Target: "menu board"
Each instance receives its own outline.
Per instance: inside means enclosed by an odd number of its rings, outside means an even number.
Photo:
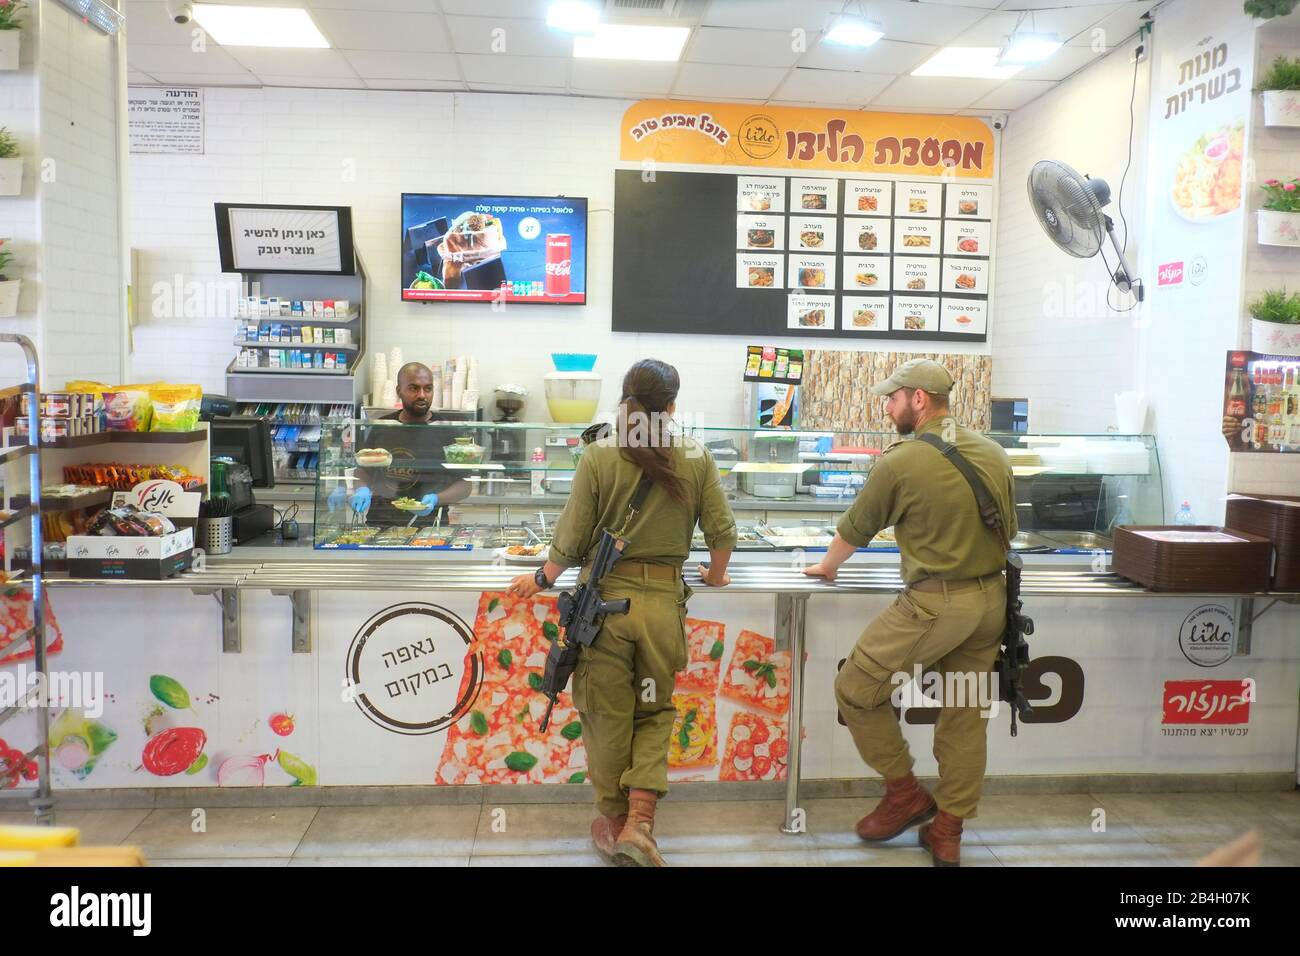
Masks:
[[[651,178],[631,169],[616,170],[613,312],[613,331],[816,336],[986,342],[991,272],[993,185],[963,180],[730,175],[720,173],[659,171]]]

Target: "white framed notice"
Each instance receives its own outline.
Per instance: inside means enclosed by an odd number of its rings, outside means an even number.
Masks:
[[[150,154],[204,154],[204,101],[202,88],[173,88],[129,87],[128,92],[129,153]]]
[[[737,211],[742,212],[771,212],[778,213],[785,210],[785,178],[771,178],[737,177]]]
[[[789,247],[792,251],[797,250],[824,252],[833,252],[837,247],[837,219],[827,216],[803,216],[791,214],[789,218]]]
[[[846,180],[845,185],[845,208],[844,212],[846,216],[891,216],[893,211],[893,183],[888,181],[868,181]]]
[[[803,331],[834,331],[836,327],[835,318],[836,298],[832,295],[815,295],[795,292],[788,295],[788,328]]]
[[[891,287],[891,261],[889,256],[845,256],[843,260],[843,275],[842,288],[846,291],[874,291],[887,292]]]
[[[737,249],[757,249],[780,250],[785,248],[785,217],[778,215],[742,215],[737,215]]]
[[[260,206],[216,203],[218,241],[222,271],[285,272],[354,274],[350,207]]]
[[[755,253],[738,253],[736,257],[737,263],[737,287],[761,289],[784,288],[783,256]]]
[[[894,239],[897,253],[920,255],[938,255],[940,251],[941,222],[936,219],[901,219],[894,220]]]
[[[844,232],[841,251],[847,254],[870,253],[887,253],[891,252],[892,221],[888,219],[846,218],[844,222]]]
[[[832,255],[824,256],[791,253],[788,258],[788,279],[790,288],[814,290],[834,290],[836,258]]]
[[[992,207],[992,185],[975,185],[960,183],[949,183],[946,194],[945,209],[945,217],[951,219],[976,219],[991,220],[993,212]]]
[[[790,182],[790,194],[789,213],[796,213],[834,215],[838,213],[838,179],[802,179],[792,178]]]
[[[898,182],[895,187],[895,216],[908,217],[940,218],[942,210],[941,206],[943,189],[941,183]]]
[[[944,224],[944,246],[943,251],[945,256],[988,256],[990,251],[992,223],[973,221],[968,222],[948,220]]]
[[[894,257],[893,267],[892,286],[895,291],[906,292],[938,292],[940,288],[940,259],[936,258],[898,255]]]
[[[980,259],[943,259],[942,292],[987,295],[988,289],[989,261]]]
[[[936,297],[920,297],[894,296],[892,304],[891,331],[899,333],[918,332],[938,332],[940,299]]]
[[[843,295],[841,299],[841,329],[849,331],[876,331],[885,332],[890,330],[890,297],[886,295]]]
[[[988,304],[986,300],[974,299],[959,299],[943,297],[941,301],[939,331],[961,334],[982,335],[987,332],[987,320]]]

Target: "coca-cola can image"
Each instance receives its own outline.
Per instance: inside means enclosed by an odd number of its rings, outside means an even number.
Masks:
[[[572,252],[572,240],[569,234],[546,234],[545,295],[552,297],[567,297],[570,292]]]

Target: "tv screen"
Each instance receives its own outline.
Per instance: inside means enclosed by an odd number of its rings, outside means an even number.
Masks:
[[[403,193],[402,198],[402,300],[407,301],[493,301],[544,304],[585,304],[586,296],[587,200],[583,198]]]

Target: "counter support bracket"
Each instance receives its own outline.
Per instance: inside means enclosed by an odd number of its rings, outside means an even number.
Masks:
[[[203,589],[192,589],[195,595],[211,595],[216,601],[221,609],[222,619],[222,633],[223,653],[242,653],[241,612],[241,597],[237,588],[233,587],[207,590]]]
[[[274,594],[286,594],[291,598],[292,612],[292,653],[312,653],[311,591],[307,590],[294,590],[287,592],[278,591]]]
[[[782,831],[788,834],[797,835],[807,833],[806,813],[799,805],[799,787],[801,772],[801,750],[803,731],[803,694],[806,648],[806,636],[805,631],[808,594],[778,594],[776,600],[776,646],[789,646],[791,663],[791,685],[789,738],[785,816]]]
[[[1234,616],[1236,620],[1237,638],[1235,655],[1250,656],[1251,650],[1254,622],[1257,616],[1254,612],[1254,598],[1239,598],[1234,601]]]

